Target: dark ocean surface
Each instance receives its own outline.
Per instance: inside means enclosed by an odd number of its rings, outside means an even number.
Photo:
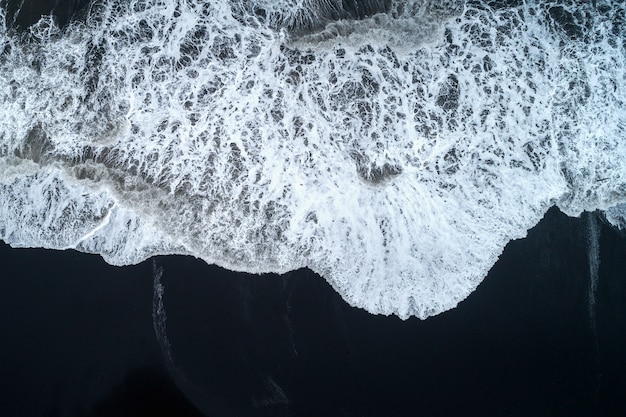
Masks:
[[[98,256],[69,251],[13,249],[0,241],[0,416],[324,416],[626,416],[626,235],[605,224],[600,215],[586,213],[580,218],[569,218],[553,208],[525,239],[511,242],[480,287],[455,309],[425,320],[377,316],[349,306],[323,279],[306,269],[278,275],[256,276],[231,272],[190,257],[164,255],[130,267],[111,267]],[[50,8],[48,3],[26,2],[15,24],[25,27]],[[57,1],[53,8],[61,23],[82,10],[79,3]]]

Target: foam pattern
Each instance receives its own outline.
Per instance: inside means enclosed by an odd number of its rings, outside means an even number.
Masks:
[[[281,273],[307,266],[324,277],[346,301],[373,313],[425,318],[454,307],[477,287],[510,240],[522,238],[554,204],[571,216],[596,209],[607,210],[608,220],[623,228],[626,199],[626,32],[626,6],[619,1],[488,2],[468,1],[210,0],[204,1],[115,0],[93,2],[85,20],[59,29],[51,17],[45,17],[23,34],[0,21],[0,238],[14,246],[69,248],[100,254],[113,265],[134,264],[156,254],[189,254],[236,271]]]

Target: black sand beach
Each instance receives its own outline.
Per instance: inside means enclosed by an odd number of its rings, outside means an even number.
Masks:
[[[190,257],[161,256],[135,266],[113,267],[97,256],[75,252],[12,248],[0,241],[0,417],[60,416],[269,416],[624,416],[626,410],[626,235],[607,225],[598,214],[585,213],[581,218],[569,218],[553,207],[525,239],[510,242],[480,287],[455,309],[425,320],[376,316],[348,305],[322,278],[307,270],[260,276],[231,272]],[[16,24],[25,28],[51,7],[40,1],[26,2]],[[53,7],[61,23],[80,11],[85,2],[57,2]],[[596,235],[599,252],[591,250]],[[8,5],[15,11],[18,1]]]
[[[425,321],[376,316],[347,305],[321,278],[306,270],[279,276],[252,276],[230,272],[188,257],[170,256],[149,260],[137,266],[119,268],[107,265],[98,256],[36,249],[11,249],[3,243],[0,254],[4,272],[0,281],[0,334],[3,342],[0,363],[0,413],[5,416],[198,415],[221,416],[257,415],[270,416],[491,415],[522,416],[621,415],[626,408],[623,393],[626,388],[626,281],[625,236],[600,222],[600,264],[593,323],[589,311],[589,271],[586,218],[572,220],[553,209],[526,239],[511,242],[491,272],[475,293],[453,310]],[[155,270],[162,269],[165,334],[170,346],[171,362],[155,334],[153,292]]]

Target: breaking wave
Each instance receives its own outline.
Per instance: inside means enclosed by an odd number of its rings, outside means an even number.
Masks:
[[[306,266],[320,274],[351,304],[375,313],[426,318],[454,307],[476,288],[510,240],[520,238],[554,205],[571,216],[600,208],[613,224],[624,227],[626,216],[626,6],[620,1],[585,2],[377,0],[210,0],[202,1],[115,0],[92,2],[85,18],[60,29],[51,16],[20,32],[0,14],[0,238],[13,246],[71,248],[102,255],[110,264],[134,264],[156,254],[189,254],[233,270],[280,273]]]

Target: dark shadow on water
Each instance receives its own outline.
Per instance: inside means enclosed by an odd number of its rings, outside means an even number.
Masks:
[[[172,381],[167,374],[148,369],[143,369],[129,374],[119,386],[106,398],[94,406],[92,411],[82,417],[153,417],[157,416],[186,417],[200,417],[204,415],[193,407]]]

